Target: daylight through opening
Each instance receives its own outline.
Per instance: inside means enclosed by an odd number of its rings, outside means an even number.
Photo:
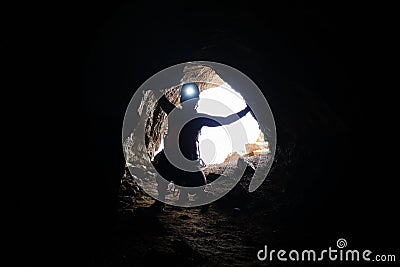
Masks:
[[[251,156],[269,152],[268,142],[266,141],[257,121],[253,117],[249,112],[248,114],[239,120],[229,125],[218,127],[203,127],[199,139],[199,144],[200,156],[206,164],[216,164],[226,162],[235,161],[240,157]],[[197,111],[203,113],[218,116],[227,116],[246,108],[246,103],[241,94],[236,91],[225,82],[223,85],[205,90],[200,93],[200,98],[198,104]],[[163,139],[156,154],[164,148]],[[215,105],[215,102],[206,101],[211,100],[218,101],[221,105]],[[236,138],[236,142],[231,142],[232,138]],[[247,135],[242,135],[244,129]]]

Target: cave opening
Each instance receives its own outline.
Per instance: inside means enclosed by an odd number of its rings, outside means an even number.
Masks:
[[[128,107],[124,121],[123,134],[123,145],[126,163],[124,176],[121,181],[121,199],[138,199],[132,195],[132,187],[137,192],[143,189],[151,198],[159,199],[157,178],[159,175],[155,168],[157,164],[157,156],[164,147],[164,138],[168,130],[168,115],[162,110],[155,92],[161,92],[174,107],[180,107],[180,94],[182,85],[189,82],[194,82],[199,86],[200,94],[197,111],[214,116],[221,116],[225,117],[236,113],[249,105],[254,113],[249,113],[237,121],[225,126],[211,128],[203,127],[199,137],[200,158],[204,161],[205,165],[202,169],[206,177],[209,188],[213,188],[211,202],[221,197],[237,184],[240,179],[243,188],[252,193],[262,183],[272,163],[276,142],[274,120],[263,95],[252,81],[243,74],[225,65],[215,63],[189,62],[164,70],[147,81],[137,90]],[[134,202],[124,208],[131,207]],[[149,199],[146,203],[154,201]]]
[[[200,155],[205,164],[218,164],[226,162],[236,161],[240,157],[247,157],[259,153],[268,152],[268,142],[264,140],[263,134],[258,123],[250,113],[239,120],[229,125],[218,127],[203,127],[199,137],[199,145]],[[239,111],[246,107],[246,103],[241,94],[231,87],[228,83],[224,82],[223,84],[201,91],[198,104],[197,111],[201,113],[218,116],[226,116]],[[158,148],[154,155],[155,157],[164,147],[163,139],[161,136]],[[246,135],[237,134],[236,138],[238,142],[231,142],[232,134],[241,133],[241,126],[244,130]],[[214,105],[215,101],[219,101],[220,105]],[[207,100],[215,100],[213,102]]]

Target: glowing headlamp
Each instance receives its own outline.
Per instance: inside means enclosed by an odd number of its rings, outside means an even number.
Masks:
[[[182,86],[181,97],[181,103],[184,101],[189,100],[187,99],[198,98],[199,96],[199,90],[198,86],[194,83],[187,83]]]
[[[187,96],[193,96],[195,93],[196,92],[193,85],[188,85],[188,86],[184,88],[184,94]]]

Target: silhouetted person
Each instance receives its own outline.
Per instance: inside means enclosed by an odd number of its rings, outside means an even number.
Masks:
[[[182,86],[180,101],[181,107],[176,107],[163,95],[158,101],[162,109],[168,116],[168,129],[167,134],[164,140],[164,149],[157,155],[156,164],[157,171],[162,175],[164,179],[157,178],[159,198],[164,200],[167,192],[168,184],[172,181],[176,185],[187,187],[197,187],[206,185],[206,178],[201,168],[198,137],[203,126],[214,127],[231,124],[244,116],[251,110],[248,106],[239,112],[226,117],[216,116],[200,113],[196,110],[198,103],[200,91],[196,83],[187,83]],[[196,193],[197,197],[205,197],[204,189],[189,190],[190,193]],[[184,202],[188,192],[181,188],[180,197],[180,201]]]

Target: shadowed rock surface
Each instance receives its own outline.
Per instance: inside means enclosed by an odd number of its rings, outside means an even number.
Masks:
[[[288,204],[284,197],[282,184],[275,175],[270,175],[258,191],[249,194],[247,187],[257,164],[262,164],[269,159],[268,155],[257,155],[243,161],[218,164],[208,166],[205,170],[207,178],[217,179],[224,172],[226,176],[235,171],[237,164],[246,164],[246,170],[241,180],[230,192],[220,199],[212,203],[205,212],[200,207],[190,208],[184,208],[167,205],[162,210],[157,208],[156,202],[139,188],[127,170],[122,180],[118,223],[113,232],[112,252],[104,257],[104,264],[112,266],[145,266],[161,262],[166,262],[179,266],[249,266],[259,264],[256,254],[268,240],[268,244],[276,243],[275,236],[285,227],[279,223],[279,219],[282,214],[282,207]],[[133,190],[129,191],[125,189],[127,185],[133,186]],[[124,200],[129,196],[128,201]]]

